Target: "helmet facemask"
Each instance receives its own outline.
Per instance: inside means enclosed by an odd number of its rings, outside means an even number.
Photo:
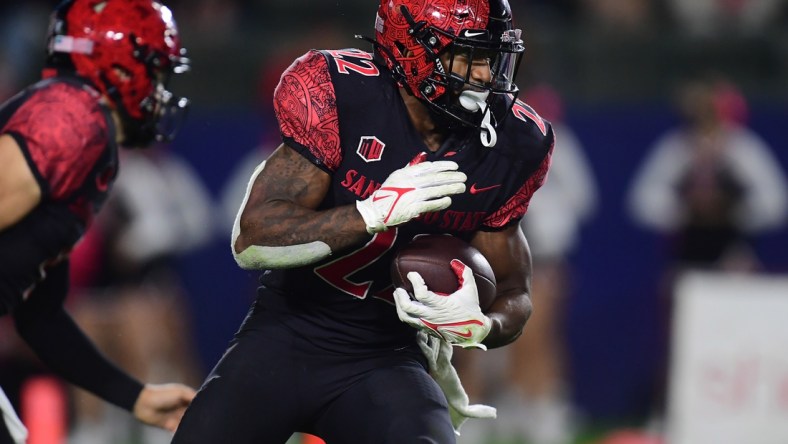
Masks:
[[[184,122],[191,102],[186,98],[177,96],[167,89],[169,82],[173,75],[185,73],[190,70],[190,60],[185,57],[186,50],[181,47],[179,56],[169,56],[157,51],[136,44],[132,35],[132,44],[134,48],[134,57],[140,61],[146,68],[146,75],[150,80],[152,87],[151,93],[140,102],[138,108],[142,117],[132,116],[117,93],[117,88],[111,88],[111,84],[107,82],[110,96],[116,95],[113,102],[117,104],[118,112],[123,123],[124,133],[123,145],[130,147],[147,147],[151,142],[168,142],[172,141]]]
[[[435,73],[424,80],[421,89],[424,99],[432,109],[447,115],[455,122],[463,126],[480,129],[482,142],[486,146],[494,146],[497,139],[495,128],[509,112],[519,91],[514,81],[523,53],[519,30],[509,30],[504,34],[516,45],[498,45],[490,43],[489,30],[464,30],[439,55],[436,65]],[[443,94],[427,94],[431,92],[443,91]]]
[[[156,141],[171,141],[180,127],[189,104],[187,99],[174,96],[167,88],[170,76],[189,71],[189,61],[180,45],[179,34],[170,10],[156,0],[64,0],[54,13],[50,30],[48,66],[59,71],[72,71],[88,81],[108,98],[120,118],[123,129],[121,144],[127,147],[145,147]]]
[[[497,138],[495,128],[509,113],[519,91],[514,81],[524,50],[520,29],[513,29],[510,10],[506,0],[472,0],[462,5],[448,0],[382,0],[376,23],[376,48],[400,85],[424,103],[438,121],[451,129],[461,126],[480,130],[480,136],[484,146],[493,146]]]

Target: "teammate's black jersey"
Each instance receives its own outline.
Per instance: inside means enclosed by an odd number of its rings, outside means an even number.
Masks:
[[[117,173],[117,151],[112,120],[108,110],[99,103],[99,93],[81,80],[71,77],[54,77],[36,83],[0,106],[0,134],[8,134],[18,143],[42,192],[41,203],[19,222],[0,232],[0,315],[7,313],[19,305],[46,273],[46,268],[62,259],[80,238],[105,199]]]
[[[428,160],[453,160],[467,176],[466,192],[452,197],[451,207],[438,212],[425,214],[410,222],[370,237],[368,243],[338,252],[316,265],[292,269],[266,271],[261,279],[260,302],[269,310],[282,314],[291,328],[308,338],[315,338],[329,350],[344,353],[363,353],[412,345],[415,330],[399,321],[391,301],[392,290],[389,267],[393,253],[419,233],[448,233],[469,241],[474,232],[502,230],[518,222],[526,212],[530,198],[545,180],[554,143],[551,126],[524,102],[516,101],[509,116],[497,127],[498,141],[493,148],[483,147],[477,132],[469,131],[450,137],[437,153],[430,152],[411,122],[398,88],[389,71],[373,62],[371,54],[355,49],[331,51],[311,51],[295,61],[283,74],[275,93],[275,108],[284,142],[332,176],[331,188],[319,208],[324,209],[352,204],[371,195],[391,173],[420,156]]]

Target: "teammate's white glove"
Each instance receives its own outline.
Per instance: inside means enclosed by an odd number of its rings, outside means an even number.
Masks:
[[[457,276],[460,286],[454,293],[447,295],[434,293],[428,289],[422,277],[416,272],[408,272],[407,277],[413,285],[415,301],[411,299],[405,288],[397,288],[393,294],[398,315],[400,320],[418,329],[426,331],[454,345],[458,345],[464,348],[477,347],[486,350],[486,346],[481,343],[491,330],[491,320],[483,314],[479,306],[478,292],[472,270],[460,261],[455,259],[451,263],[452,268]]]
[[[495,408],[490,406],[479,404],[470,405],[468,397],[462,385],[458,375],[451,363],[453,351],[452,345],[441,339],[430,335],[423,331],[419,331],[417,338],[418,344],[428,361],[431,375],[446,396],[449,406],[449,412],[455,433],[459,436],[462,424],[470,418],[496,418],[497,412]]]
[[[450,195],[464,193],[466,174],[456,171],[458,167],[457,163],[450,161],[436,161],[419,163],[406,166],[391,173],[378,190],[365,200],[357,201],[356,206],[364,221],[370,234],[385,231],[390,227],[404,223],[424,213],[446,209],[451,203]]]

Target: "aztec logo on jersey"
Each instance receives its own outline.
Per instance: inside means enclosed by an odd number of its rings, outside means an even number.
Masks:
[[[366,162],[380,161],[385,145],[385,144],[376,137],[374,136],[362,136],[357,149],[357,154]]]

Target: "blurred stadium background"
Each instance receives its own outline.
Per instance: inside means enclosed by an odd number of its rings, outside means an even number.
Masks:
[[[565,118],[583,144],[599,187],[599,205],[593,218],[582,228],[580,242],[569,259],[574,269],[564,328],[568,342],[572,399],[584,419],[578,442],[595,442],[617,428],[643,425],[651,412],[665,359],[659,316],[663,274],[669,260],[665,238],[638,226],[626,211],[626,196],[634,175],[656,137],[680,121],[672,105],[676,86],[689,75],[710,71],[723,75],[739,87],[749,106],[749,125],[770,144],[783,170],[788,170],[788,148],[785,130],[788,119],[788,2],[779,0],[511,0],[516,24],[524,30],[527,48],[518,83],[524,86],[548,83],[563,96]],[[187,123],[170,149],[195,169],[215,204],[215,237],[198,249],[177,257],[176,267],[186,293],[183,315],[190,317],[200,377],[217,361],[252,300],[255,276],[236,268],[229,250],[229,225],[222,204],[223,194],[244,156],[274,148],[279,140],[271,108],[271,94],[282,70],[296,57],[309,48],[369,47],[353,38],[354,34],[372,35],[377,0],[182,0],[166,2],[173,10],[193,64],[193,72],[175,79],[173,90],[192,99],[193,107]],[[4,0],[0,5],[0,98],[5,98],[37,78],[43,59],[48,12],[56,1]],[[788,274],[788,226],[757,235],[754,244],[764,273]]]

